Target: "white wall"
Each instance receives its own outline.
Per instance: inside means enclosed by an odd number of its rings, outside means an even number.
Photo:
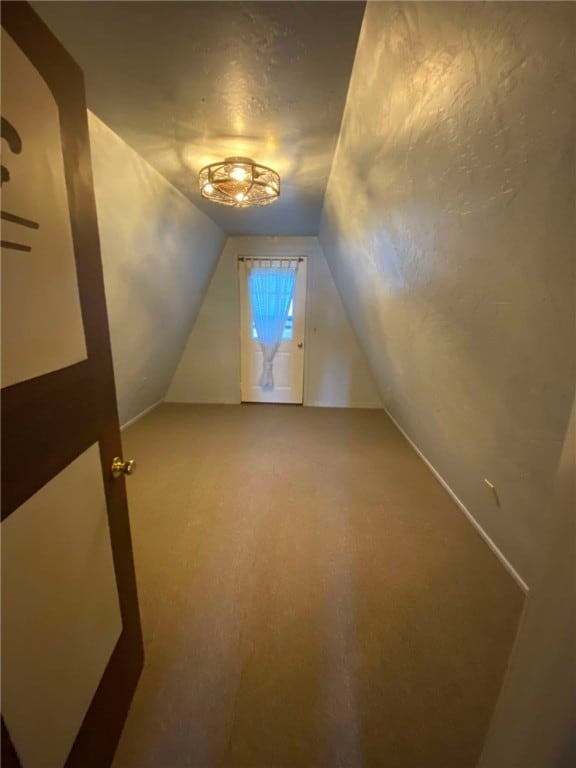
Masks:
[[[479,768],[570,768],[576,765],[576,458],[576,402],[575,398],[557,476],[554,502],[545,511],[550,520],[550,535],[545,544],[549,553],[541,576],[529,596],[511,662],[485,746]]]
[[[308,255],[307,328],[305,342],[304,405],[363,407],[380,407],[380,401],[363,355],[346,316],[321,248],[316,237],[229,237],[168,392],[166,399],[175,402],[240,403],[240,358],[238,256]]]
[[[340,136],[327,192],[319,238],[353,325],[375,375],[383,403],[529,585],[542,560],[548,523],[546,515],[570,409],[575,377],[574,291],[576,283],[574,251],[574,28],[576,5],[551,3],[367,3]],[[484,477],[495,483],[500,500],[499,508],[484,484]]]
[[[173,187],[92,113],[88,114],[96,201],[120,422],[125,423],[164,397],[225,240],[223,231]]]

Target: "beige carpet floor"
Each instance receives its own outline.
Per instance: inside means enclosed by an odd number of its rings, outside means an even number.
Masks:
[[[113,768],[473,768],[477,761],[506,666],[523,603],[523,594],[484,542],[382,411],[322,409],[262,405],[224,406],[162,405],[123,434],[124,454],[138,462],[138,472],[127,481],[145,643],[146,661]]]

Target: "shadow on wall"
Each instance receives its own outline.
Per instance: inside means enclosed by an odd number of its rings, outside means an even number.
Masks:
[[[346,402],[350,400],[350,396],[353,388],[351,384],[352,373],[349,359],[334,356],[334,358],[330,361],[321,357],[318,361],[319,370],[321,371],[321,382],[318,392],[320,399],[328,403],[341,401]]]
[[[120,421],[125,423],[163,398],[225,240],[222,230],[185,198],[94,115],[88,113],[101,248]]]
[[[364,361],[359,361],[357,356],[350,353],[350,349],[341,338],[343,334],[339,333],[337,337],[338,341],[330,348],[326,349],[323,345],[319,344],[313,347],[314,363],[317,379],[315,384],[317,403],[323,405],[340,407],[344,404],[352,404],[356,407],[365,407],[369,408],[380,407],[376,392],[372,393],[372,386],[369,391],[370,399],[357,399],[367,392],[366,370]]]

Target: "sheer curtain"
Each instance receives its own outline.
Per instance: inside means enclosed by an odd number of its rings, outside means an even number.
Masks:
[[[259,383],[263,391],[270,391],[274,389],[273,362],[279,346],[293,296],[298,265],[298,260],[284,259],[286,260],[247,260],[248,276],[248,287],[253,319],[263,356],[263,368]]]

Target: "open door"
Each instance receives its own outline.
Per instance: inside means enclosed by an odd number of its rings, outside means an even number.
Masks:
[[[78,66],[26,3],[2,3],[2,481],[2,759],[5,766],[102,768],[111,762],[143,663],[143,651],[124,477],[111,471],[113,460],[122,456],[93,188],[83,76]]]

